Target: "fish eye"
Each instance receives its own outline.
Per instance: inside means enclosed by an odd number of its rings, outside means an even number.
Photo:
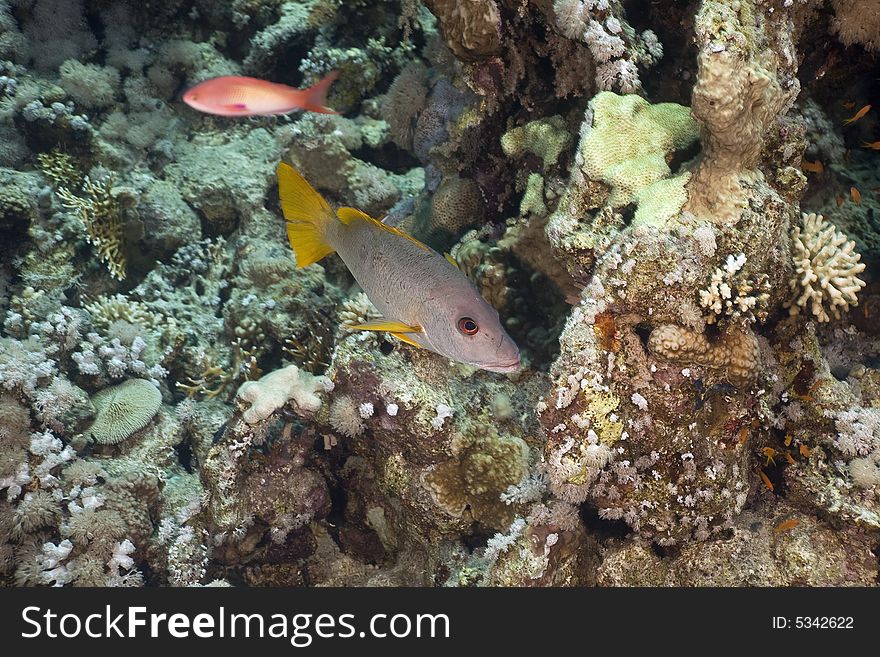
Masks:
[[[474,335],[480,330],[477,324],[471,317],[463,317],[458,320],[458,330],[462,333],[466,335]]]

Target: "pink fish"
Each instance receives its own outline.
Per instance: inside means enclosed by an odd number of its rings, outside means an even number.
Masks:
[[[325,106],[327,91],[338,75],[338,71],[332,71],[321,80],[312,86],[305,89],[298,89],[290,86],[249,77],[235,76],[223,76],[206,80],[196,85],[184,93],[182,99],[187,105],[202,112],[223,116],[247,116],[282,115],[298,109],[321,113],[338,114],[333,110]]]

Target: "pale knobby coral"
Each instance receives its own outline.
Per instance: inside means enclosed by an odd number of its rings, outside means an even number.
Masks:
[[[247,424],[253,425],[261,422],[292,400],[298,413],[312,414],[321,407],[320,391],[326,393],[333,389],[333,383],[326,377],[313,375],[300,369],[295,365],[288,366],[267,374],[257,381],[247,381],[240,386],[236,397],[243,402],[249,402],[251,406],[243,412],[242,417]]]
[[[841,313],[858,304],[857,293],[867,284],[857,276],[865,269],[865,264],[860,262],[861,255],[855,252],[855,242],[851,240],[821,215],[803,213],[803,228],[797,226],[791,231],[796,275],[790,282],[790,288],[797,297],[786,304],[792,315],[799,314],[801,310],[808,307],[813,316],[820,322],[829,322],[831,318],[840,319]]]
[[[715,340],[711,340],[705,333],[671,324],[657,326],[649,335],[648,346],[650,351],[668,360],[686,364],[700,365],[716,370],[723,377],[729,378],[731,382],[746,385],[754,381],[759,371],[761,361],[759,345],[755,336],[750,330],[730,328]]]

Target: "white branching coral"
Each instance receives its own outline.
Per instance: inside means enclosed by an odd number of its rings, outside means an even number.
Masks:
[[[756,317],[762,321],[766,318],[766,306],[769,299],[770,286],[768,276],[764,274],[754,277],[744,276],[742,269],[746,262],[746,256],[741,252],[738,256],[728,255],[724,266],[716,268],[707,287],[699,292],[700,306],[712,312],[706,318],[707,323],[711,324],[724,317],[735,319],[743,318],[749,323],[756,321]]]
[[[617,89],[624,93],[637,93],[641,88],[637,64],[649,65],[662,56],[662,46],[654,33],[648,30],[643,33],[641,39],[625,21],[620,3],[612,3],[607,0],[554,0],[553,7],[556,27],[560,33],[570,39],[581,41],[587,45],[596,63],[596,83],[600,90]]]
[[[858,304],[857,293],[866,283],[857,276],[865,269],[864,263],[859,262],[861,257],[855,250],[855,243],[820,214],[803,213],[803,227],[798,226],[793,229],[791,234],[794,252],[793,257],[797,275],[790,281],[791,290],[798,296],[786,304],[792,315],[800,314],[801,309],[808,308],[819,322],[829,322],[831,318],[840,319],[842,311]]]

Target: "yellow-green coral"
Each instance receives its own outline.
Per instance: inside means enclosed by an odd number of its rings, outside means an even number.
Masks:
[[[526,189],[520,204],[519,212],[522,217],[531,214],[542,216],[547,213],[547,208],[544,202],[544,181],[540,174],[536,173],[531,173],[528,178]]]
[[[70,155],[56,149],[48,153],[41,153],[37,157],[39,167],[43,174],[51,180],[55,188],[64,187],[78,187],[82,182],[82,174]]]
[[[579,149],[579,163],[584,173],[589,179],[603,182],[612,188],[607,204],[617,208],[635,202],[638,206],[635,221],[660,222],[677,214],[687,198],[683,188],[690,176],[686,173],[672,178],[668,162],[674,152],[690,146],[699,137],[699,129],[688,108],[674,103],[651,104],[637,95],[619,95],[609,92],[600,92],[589,102],[593,115],[593,125],[583,135]]]
[[[592,392],[585,414],[591,419],[591,427],[598,437],[601,443],[608,446],[614,445],[621,437],[623,430],[623,423],[617,419],[615,412],[619,405],[619,400],[612,392]]]
[[[508,157],[519,157],[527,152],[541,158],[544,170],[546,170],[558,161],[559,157],[571,144],[572,139],[565,122],[561,116],[555,116],[536,120],[510,130],[501,137],[501,145],[504,152]]]

